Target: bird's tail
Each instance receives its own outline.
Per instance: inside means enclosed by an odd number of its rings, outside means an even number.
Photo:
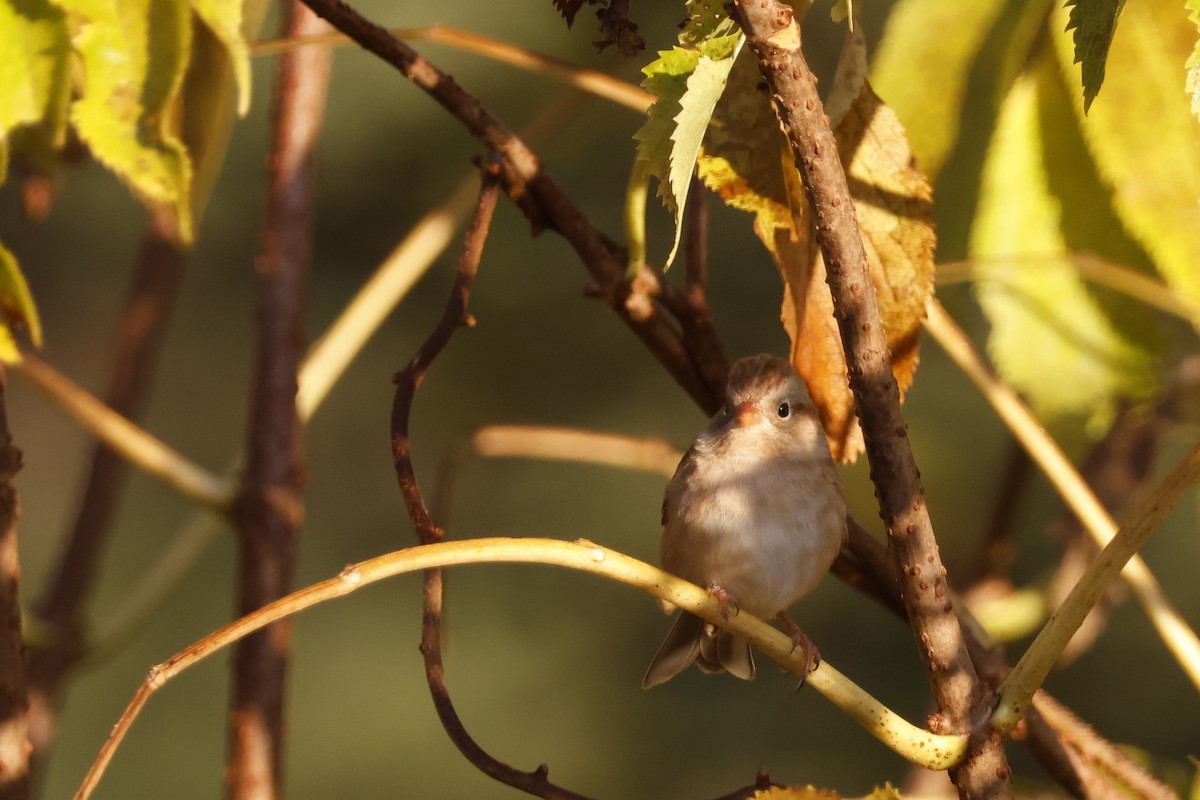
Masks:
[[[681,612],[677,618],[647,671],[641,684],[646,690],[669,680],[695,662],[703,672],[711,674],[726,672],[744,680],[752,680],[755,675],[755,666],[749,643],[726,631],[716,630],[700,618],[687,612]]]

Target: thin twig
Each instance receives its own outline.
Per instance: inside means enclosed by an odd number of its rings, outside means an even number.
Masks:
[[[1020,720],[1034,693],[1042,684],[1063,649],[1086,616],[1120,573],[1126,562],[1146,541],[1200,477],[1200,444],[1198,444],[1161,483],[1157,490],[1139,502],[1126,521],[1089,567],[1011,672],[1000,689],[1000,703],[993,716],[997,730],[1006,731]]]
[[[280,58],[274,97],[273,136],[263,254],[256,268],[259,272],[254,377],[246,452],[246,468],[231,513],[239,543],[237,608],[244,615],[284,595],[291,589],[297,541],[303,518],[302,471],[296,402],[297,376],[304,350],[303,316],[307,298],[307,270],[311,259],[313,165],[324,109],[332,56],[327,49],[309,48]],[[226,777],[228,796],[236,800],[281,796],[285,683],[289,657],[290,625],[280,623],[245,639],[234,653],[229,759]],[[304,35],[325,29],[325,25],[298,1],[287,5],[289,35]]]
[[[1034,253],[999,256],[987,258],[985,263],[1031,269],[1035,269],[1049,262],[1067,262],[1078,271],[1081,277],[1196,325],[1200,325],[1200,309],[1174,292],[1162,282],[1126,266],[1102,258],[1092,253],[1071,252],[1067,253]],[[975,259],[940,263],[937,267],[937,281],[940,286],[974,280],[973,267]],[[994,283],[1001,278],[987,278]]]
[[[426,41],[469,52],[537,74],[545,76],[638,112],[645,112],[655,100],[655,96],[632,84],[598,71],[578,67],[562,60],[472,32],[444,25],[434,25],[426,28],[393,28],[388,31],[398,39],[410,41]],[[338,33],[328,33],[323,35],[258,41],[250,45],[251,53],[255,55],[269,55],[289,51],[299,47],[318,45],[336,46],[354,43],[348,36]]]
[[[1160,428],[1157,413],[1148,414],[1123,403],[1105,435],[1089,452],[1080,469],[1080,475],[1114,519],[1123,516],[1132,499],[1141,495],[1146,488],[1159,450],[1158,443]],[[1058,606],[1100,550],[1068,507],[1064,506],[1058,518],[1048,525],[1051,536],[1064,543],[1064,553],[1046,591],[1050,609]],[[1129,595],[1125,586],[1119,584],[1113,586],[1095,607],[1060,656],[1059,667],[1065,667],[1090,648],[1105,628],[1109,610]]]
[[[364,284],[313,348],[300,369],[297,404],[302,419],[309,419],[341,375],[353,356],[357,354],[396,306],[451,242],[454,232],[469,214],[478,192],[478,175],[473,171],[458,182],[447,199],[423,217]]]
[[[1014,547],[1011,540],[1014,530],[1014,523],[1019,505],[1017,501],[1027,485],[1032,469],[1032,463],[1027,453],[1017,444],[1010,443],[1004,469],[999,481],[987,531],[981,536],[971,560],[956,572],[956,585],[967,591],[976,584],[988,581],[1007,580],[1014,558]]]
[[[53,720],[62,678],[82,654],[83,606],[93,584],[100,576],[99,560],[112,522],[115,506],[129,470],[129,461],[102,439],[93,449],[82,499],[52,579],[34,608],[38,623],[50,633],[45,641],[30,648],[29,661],[31,706],[37,712],[32,724],[34,748],[40,753],[49,749],[57,726]],[[112,366],[103,402],[105,407],[126,420],[138,420],[144,407],[165,330],[183,276],[186,255],[164,213],[150,214],[123,309],[117,323]],[[222,486],[221,506],[227,504],[229,487]]]
[[[99,401],[38,357],[30,353],[23,353],[21,361],[10,365],[11,370],[27,380],[66,413],[76,419],[82,427],[92,432],[121,457],[191,500],[221,512],[227,508],[233,495],[233,487],[229,480],[203,469]]]
[[[440,542],[445,532],[436,525],[419,487],[413,466],[409,431],[412,405],[416,390],[428,369],[460,326],[474,326],[474,320],[467,310],[472,287],[497,203],[500,187],[499,171],[493,163],[484,167],[482,184],[475,213],[469,228],[453,286],[439,321],[408,365],[396,375],[391,428],[391,442],[395,471],[411,519],[421,544]],[[430,569],[424,573],[421,653],[424,658],[427,683],[438,716],[449,738],[472,765],[491,778],[539,797],[584,800],[582,796],[551,783],[544,765],[531,772],[521,771],[493,757],[467,731],[455,708],[446,682],[443,658],[442,630],[444,599],[443,575],[441,569]]]
[[[1027,720],[1031,722],[1036,718],[1041,721],[1043,729],[1030,725],[1030,736],[1043,736],[1042,729],[1052,731],[1077,762],[1078,774],[1083,775],[1084,796],[1094,798],[1107,796],[1125,798],[1132,796],[1149,800],[1171,800],[1178,796],[1172,789],[1159,781],[1133,760],[1119,747],[1100,736],[1087,724],[1078,718],[1068,709],[1044,691],[1039,691],[1034,696]]]
[[[685,339],[689,342],[697,368],[709,383],[723,385],[727,377],[727,361],[721,341],[715,329],[707,294],[709,239],[708,193],[700,178],[695,178],[687,199],[685,218],[686,229],[685,250],[686,279],[683,295],[685,302],[682,307],[672,307],[673,312],[681,323]],[[664,302],[671,305],[674,291],[664,293]]]
[[[720,602],[706,590],[620,552],[584,540],[568,541],[532,537],[467,539],[412,547],[347,566],[335,577],[303,588],[219,629],[152,669],[110,733],[74,798],[85,800],[95,788],[117,748],[150,696],[175,676],[249,634],[319,604],[353,593],[362,587],[402,574],[468,564],[530,563],[557,566],[609,578],[645,592],[722,626],[748,641],[786,669],[800,676],[809,668],[808,659],[784,632],[750,614],[724,615]],[[824,661],[808,675],[807,683],[862,725],[870,734],[913,763],[944,770],[963,756],[967,738],[934,734],[905,721]]]
[[[17,521],[20,515],[17,491],[12,481],[22,466],[22,452],[12,444],[6,409],[7,375],[0,366],[0,800],[25,800],[29,797],[31,748],[29,733],[29,706],[26,683],[25,646],[23,641],[19,589],[20,568]]]
[[[954,610],[899,403],[898,390],[855,213],[837,147],[811,73],[800,49],[800,30],[791,8],[776,0],[734,1],[734,10],[766,82],[804,184],[825,264],[873,479],[908,614],[939,712],[934,718],[935,730],[974,734],[968,758],[951,772],[962,797],[1002,797],[1011,795],[1010,771],[999,739],[978,726],[992,701],[991,690],[976,676]]]
[[[471,135],[500,157],[501,177],[506,191],[538,231],[550,227],[570,243],[591,275],[593,284],[590,294],[601,299],[628,325],[685,391],[710,413],[721,404],[724,387],[708,385],[697,371],[681,334],[663,316],[655,302],[662,290],[657,276],[645,269],[632,281],[625,281],[626,259],[622,248],[598,230],[542,168],[540,161],[527,145],[450,77],[381,27],[371,22],[341,0],[304,0],[311,8],[356,42],[396,68],[462,123]]]
[[[1016,394],[993,374],[964,333],[936,300],[930,300],[924,327],[982,393],[1000,418],[1027,450],[1100,547],[1110,542],[1117,530],[1117,525],[1059,448]],[[1196,687],[1200,688],[1200,639],[1166,597],[1144,561],[1135,554],[1125,566],[1122,575],[1169,650]]]
[[[463,437],[450,447],[440,464],[432,494],[431,510],[434,523],[443,528],[448,527],[459,470],[469,458],[524,458],[584,463],[650,472],[669,478],[676,470],[682,453],[661,439],[633,437],[603,432],[548,426],[490,425],[482,427]]]

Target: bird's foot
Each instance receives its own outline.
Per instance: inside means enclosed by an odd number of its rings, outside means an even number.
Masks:
[[[818,648],[784,612],[779,612],[777,618],[781,621],[793,644],[793,651],[798,647],[802,649],[805,659],[806,668],[796,689],[797,691],[803,687],[808,675],[820,665],[820,654]]]
[[[731,608],[735,616],[740,613],[740,609],[731,593],[716,583],[711,583],[708,587],[708,592],[718,601],[721,611],[722,618],[728,622]]]

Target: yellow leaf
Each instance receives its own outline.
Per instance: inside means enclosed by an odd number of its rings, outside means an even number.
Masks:
[[[61,138],[64,128],[68,89],[69,46],[65,15],[45,0],[0,0],[0,140],[17,126],[44,123],[55,138]]]
[[[12,253],[0,244],[0,323],[0,360],[10,363],[20,360],[20,354],[11,331],[13,324],[25,324],[33,344],[40,346],[42,339],[42,331],[39,317],[25,280]]]
[[[80,24],[73,44],[82,57],[85,80],[81,97],[71,108],[71,121],[96,158],[124,179],[148,202],[170,208],[176,220],[182,243],[192,242],[192,223],[189,198],[192,171],[185,149],[172,129],[171,112],[183,81],[190,47],[190,10],[183,0],[54,0],[57,6],[77,16]]]
[[[918,337],[927,299],[932,295],[935,236],[932,220],[932,194],[926,179],[913,165],[904,132],[894,114],[877,97],[864,81],[858,98],[834,131],[848,176],[895,375],[902,395],[911,384],[918,364]],[[778,259],[787,289],[782,319],[793,341],[792,360],[806,381],[827,433],[835,458],[852,461],[864,447],[848,382],[844,354],[822,261],[808,223],[799,228],[810,242],[807,249],[809,265],[800,268],[789,258]]]
[[[979,57],[988,36],[1002,19],[1008,0],[901,0],[893,6],[872,68],[871,83],[902,121],[922,170],[933,180],[958,140],[960,126],[970,122],[960,115],[966,102],[974,64]]]
[[[243,117],[249,109],[251,84],[248,46],[242,34],[242,22],[243,0],[191,0],[191,6],[198,16],[221,43],[227,54],[233,73],[237,89],[237,114]]]
[[[1142,2],[1126,4],[1108,54],[1108,71],[1104,86],[1080,126],[1096,167],[1113,192],[1113,206],[1131,235],[1145,249],[1168,284],[1191,304],[1200,304],[1200,214],[1196,205],[1200,192],[1200,127],[1190,112],[1184,67],[1195,45],[1196,30],[1177,3]],[[1063,31],[1069,13],[1060,7],[1051,21],[1058,64],[1072,86],[1079,81],[1079,67],[1073,64],[1072,37]],[[1072,99],[1079,119],[1083,120],[1083,100],[1077,96]]]
[[[1064,414],[1086,414],[1097,427],[1107,423],[1118,397],[1143,396],[1154,387],[1155,364],[1146,344],[1154,329],[1146,311],[1124,299],[1104,298],[1085,284],[1069,261],[1067,236],[1111,236],[1119,224],[1102,218],[1094,207],[1085,226],[1068,219],[1079,207],[1081,166],[1072,162],[1070,99],[1053,62],[1043,57],[1034,72],[1021,78],[1006,99],[985,167],[981,197],[970,241],[977,296],[992,325],[987,349],[1002,374],[1046,418]]]

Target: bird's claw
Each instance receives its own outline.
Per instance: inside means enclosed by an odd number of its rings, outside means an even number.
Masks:
[[[732,607],[734,615],[740,614],[740,609],[732,594],[718,584],[709,584],[708,591],[718,601],[721,611],[722,618],[727,622],[730,615],[730,610]]]
[[[780,612],[777,616],[783,624],[793,645],[792,649],[793,653],[797,647],[803,650],[805,664],[805,670],[795,690],[799,691],[804,685],[808,675],[820,666],[820,654],[817,647],[785,613]]]

